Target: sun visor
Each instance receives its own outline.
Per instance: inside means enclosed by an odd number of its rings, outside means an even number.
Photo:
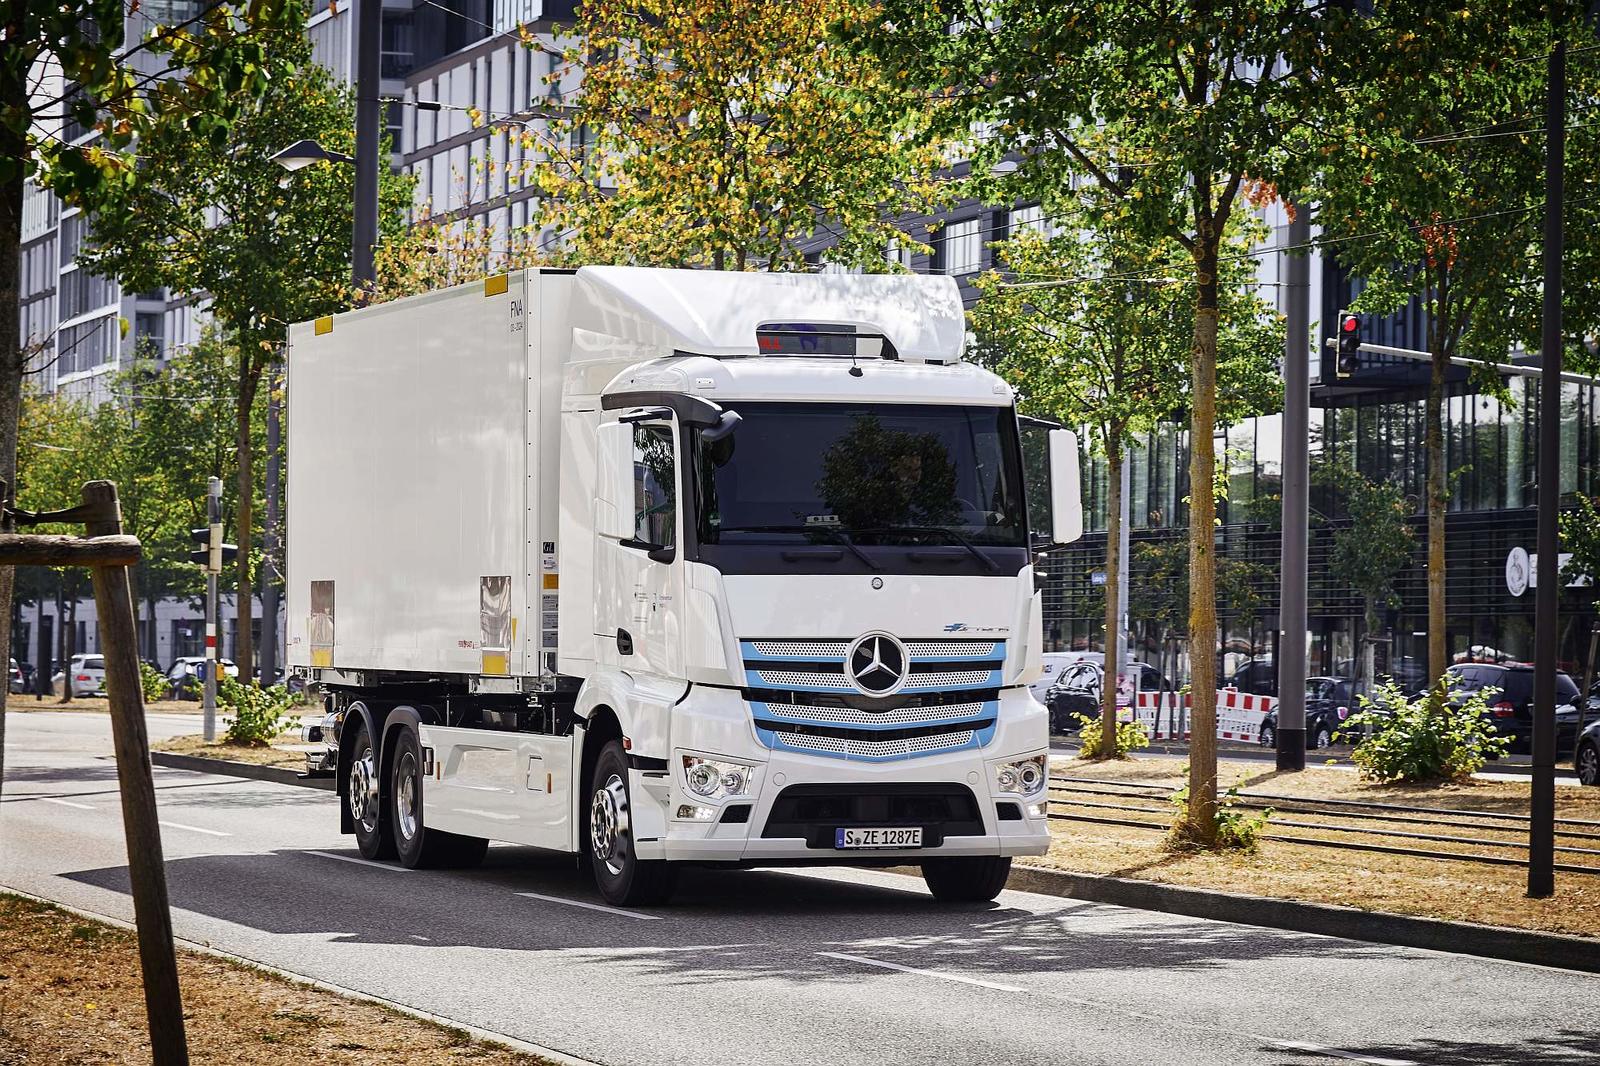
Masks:
[[[757,333],[764,328],[827,330],[836,328],[862,334],[883,336],[901,360],[950,364],[961,359],[965,340],[964,310],[956,280],[946,275],[859,275],[708,271],[605,266],[579,268],[571,306],[572,327],[664,352],[678,351],[716,357],[761,356]]]

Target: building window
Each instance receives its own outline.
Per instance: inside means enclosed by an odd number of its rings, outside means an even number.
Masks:
[[[113,315],[95,320],[61,328],[57,336],[57,377],[90,370],[114,361],[116,357],[116,343],[118,339],[117,318]]]
[[[1036,204],[1017,208],[1011,211],[1009,217],[1008,235],[1013,237],[1025,232],[1037,233],[1045,236],[1049,235],[1042,205]]]
[[[978,218],[948,223],[944,228],[939,242],[940,260],[940,269],[943,273],[960,276],[975,273],[982,267],[982,252],[981,223]]]
[[[899,266],[908,271],[912,269],[913,256],[912,249],[904,242],[897,237],[887,242],[885,249],[885,259],[889,264]]]
[[[415,23],[412,13],[395,13],[385,12],[383,16],[380,58],[380,73],[382,78],[403,78],[415,67]]]

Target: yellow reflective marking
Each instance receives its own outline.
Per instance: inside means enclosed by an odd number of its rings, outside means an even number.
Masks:
[[[502,274],[484,278],[484,296],[488,297],[506,293],[508,289],[508,275]]]
[[[331,333],[333,329],[334,322],[332,314],[314,319],[314,335],[319,336]]]

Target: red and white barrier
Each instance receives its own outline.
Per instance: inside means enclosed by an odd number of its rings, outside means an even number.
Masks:
[[[1276,708],[1277,698],[1240,692],[1231,688],[1217,691],[1217,739],[1254,743],[1259,741],[1261,726],[1267,714]],[[1177,717],[1177,694],[1170,692],[1139,692],[1135,708],[1123,708],[1118,716],[1124,721],[1137,721],[1145,725],[1147,734],[1154,740],[1175,740],[1174,727]],[[1183,698],[1184,740],[1192,738],[1188,727],[1191,701],[1186,694]]]

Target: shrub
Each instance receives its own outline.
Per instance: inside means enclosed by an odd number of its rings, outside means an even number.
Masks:
[[[1116,729],[1114,758],[1125,758],[1130,751],[1147,748],[1149,744],[1149,738],[1143,724],[1138,722],[1119,722]],[[1081,724],[1080,739],[1080,758],[1096,758],[1100,747],[1102,723],[1099,716],[1080,715],[1078,717]]]
[[[299,699],[282,685],[263,688],[254,682],[242,683],[220,672],[218,679],[217,703],[232,716],[223,718],[227,729],[225,740],[230,743],[252,746],[265,746],[292,725],[292,719],[285,714]]]
[[[1504,754],[1508,743],[1490,726],[1488,706],[1481,694],[1467,694],[1460,706],[1451,706],[1446,697],[1445,682],[1442,678],[1430,692],[1412,701],[1393,683],[1380,684],[1373,698],[1361,697],[1361,710],[1347,719],[1341,733],[1358,737],[1352,756],[1364,778],[1384,783],[1399,781],[1410,783],[1464,780],[1482,768],[1488,758]]]
[[[170,689],[170,684],[166,676],[163,672],[147,663],[140,662],[140,679],[143,698],[146,703],[165,699]]]
[[[1189,786],[1186,784],[1172,795],[1171,801],[1178,809],[1178,818],[1166,841],[1166,847],[1170,850],[1188,851],[1208,847],[1252,854],[1258,851],[1261,835],[1274,811],[1270,806],[1255,813],[1247,813],[1236,805],[1241,801],[1237,787],[1230,787],[1219,800],[1215,818],[1215,844],[1195,838],[1189,823]]]

